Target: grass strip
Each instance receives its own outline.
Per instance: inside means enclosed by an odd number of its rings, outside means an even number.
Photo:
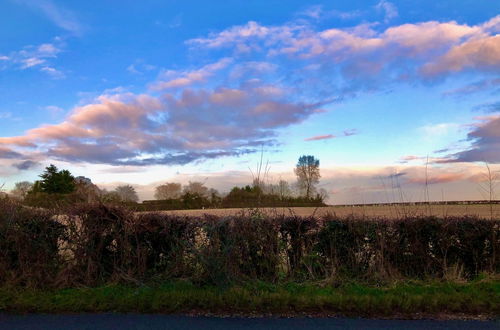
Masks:
[[[481,315],[496,317],[500,316],[500,280],[463,283],[443,282],[398,283],[384,287],[377,287],[358,284],[348,284],[337,287],[290,283],[286,284],[250,283],[224,288],[209,286],[198,286],[188,282],[172,282],[159,285],[135,287],[120,285],[111,285],[94,288],[77,288],[50,290],[37,290],[22,288],[0,288],[0,311],[16,313],[117,312],[158,313],[184,313],[250,315],[266,314],[285,315],[307,314],[314,315],[336,315],[370,317],[384,317],[430,315]]]

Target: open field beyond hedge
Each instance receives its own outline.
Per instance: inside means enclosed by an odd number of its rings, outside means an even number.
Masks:
[[[368,206],[340,206],[316,207],[266,208],[258,209],[263,213],[271,215],[283,215],[288,216],[292,215],[303,216],[323,216],[328,214],[343,217],[351,216],[386,217],[391,218],[405,216],[424,216],[431,215],[439,217],[453,216],[453,217],[466,215],[471,216],[476,216],[482,218],[490,218],[493,212],[493,218],[500,218],[500,204],[493,204],[491,210],[490,205],[482,204],[458,205],[398,205],[390,206],[386,205]],[[192,216],[198,216],[206,214],[221,216],[236,215],[246,211],[240,208],[228,208],[226,209],[181,210],[169,211],[162,211],[168,214],[176,214]]]

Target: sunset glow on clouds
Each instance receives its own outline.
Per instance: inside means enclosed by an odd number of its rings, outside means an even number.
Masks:
[[[440,7],[429,1],[413,5],[386,1],[362,2],[339,6],[319,2],[306,7],[301,1],[292,1],[285,8],[270,1],[253,7],[249,4],[209,4],[198,2],[199,6],[149,3],[125,3],[119,13],[110,8],[54,1],[10,0],[0,6],[3,29],[0,45],[0,175],[10,188],[17,180],[34,180],[43,167],[53,162],[104,186],[127,181],[142,187],[141,197],[150,199],[154,184],[165,181],[184,181],[194,178],[211,178],[206,184],[225,190],[236,184],[246,184],[249,175],[240,170],[254,165],[262,149],[273,164],[270,181],[284,176],[293,181],[293,165],[301,154],[313,154],[321,160],[324,188],[331,192],[333,202],[349,203],[364,194],[369,201],[382,189],[376,177],[390,177],[395,170],[407,191],[418,191],[425,163],[432,175],[427,182],[452,190],[454,199],[482,198],[475,188],[485,161],[497,169],[500,162],[500,79],[500,4],[462,5],[450,1]],[[29,23],[22,29],[15,29],[18,23],[10,16],[22,17]]]

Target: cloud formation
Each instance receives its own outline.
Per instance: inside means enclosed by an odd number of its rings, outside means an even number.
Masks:
[[[326,134],[328,135],[321,135],[310,137],[303,140],[306,141],[314,141],[330,139],[337,137],[331,134]]]
[[[210,77],[214,75],[216,72],[221,70],[227,67],[232,61],[230,58],[224,58],[216,62],[206,65],[199,69],[191,71],[178,72],[172,70],[168,70],[162,74],[162,79],[161,79],[150,86],[152,90],[163,90],[167,89],[184,87],[192,85],[195,83],[204,82]]]
[[[449,162],[477,162],[500,163],[500,114],[493,114],[488,116],[480,117],[481,122],[473,125],[472,130],[468,133],[467,138],[471,142],[471,146],[469,149],[450,155]]]
[[[40,153],[55,159],[72,162],[85,162],[102,164],[123,165],[184,164],[200,160],[226,156],[235,156],[255,151],[259,145],[273,145],[277,129],[301,122],[316,112],[320,111],[321,104],[313,103],[293,102],[283,97],[283,93],[276,93],[277,86],[267,86],[256,82],[237,88],[220,87],[213,89],[185,89],[179,94],[165,93],[158,97],[130,94],[104,95],[98,98],[98,102],[74,109],[64,122],[54,125],[46,125],[30,130],[24,136],[0,138],[0,144],[17,150],[6,149],[0,156],[6,158],[18,157]]]
[[[27,170],[39,165],[39,163],[34,161],[28,160],[26,160],[18,163],[14,163],[13,166],[19,170]]]
[[[20,153],[16,152],[11,149],[6,147],[0,146],[0,158],[5,159],[13,159],[18,158],[23,156]]]
[[[347,129],[349,130],[344,130],[341,134],[337,135],[329,134],[320,135],[311,137],[304,139],[304,141],[315,141],[322,140],[331,139],[339,137],[347,137],[352,136],[358,134],[358,131],[355,129]]]
[[[423,157],[414,155],[406,155],[408,156],[404,156],[399,159],[399,162],[404,164],[412,161],[421,160],[423,159]]]
[[[195,69],[177,70],[164,70],[156,81],[149,83],[148,94],[130,94],[124,93],[104,94],[94,102],[76,108],[59,124],[42,126],[30,130],[21,136],[0,138],[0,157],[36,162],[41,155],[64,161],[119,165],[184,164],[210,158],[239,155],[255,151],[259,145],[274,145],[279,129],[301,122],[321,111],[323,106],[357,91],[389,85],[384,83],[430,79],[472,70],[489,74],[500,71],[500,20],[499,15],[482,24],[474,25],[433,21],[398,25],[386,28],[377,23],[365,23],[349,28],[332,28],[320,30],[310,23],[296,21],[276,26],[266,26],[253,21],[186,42],[193,48],[214,49],[220,54],[229,51],[217,60]],[[57,40],[1,56],[0,69],[4,63],[14,64],[20,69],[36,68],[54,77],[63,77],[50,63],[62,50],[62,41]],[[489,127],[497,121],[491,118],[469,134],[471,149],[455,155],[456,162],[487,157],[490,161],[498,158],[498,137],[492,137]],[[386,0],[377,4],[388,20],[397,17],[397,10]],[[307,142],[357,134],[356,130],[347,130],[340,134],[328,134],[310,137]],[[437,133],[449,126],[433,127]],[[140,72],[132,65],[128,71],[135,73]]]
[[[439,173],[433,174],[427,177],[423,176],[407,178],[406,182],[408,183],[424,185],[425,184],[433,184],[446,183],[458,181],[468,178],[465,173],[448,172]]]
[[[460,24],[454,21],[446,22],[432,21],[394,26],[381,30],[377,30],[377,24],[361,24],[352,28],[315,30],[313,25],[293,22],[278,26],[267,26],[251,21],[244,25],[234,26],[218,33],[213,33],[206,37],[189,40],[188,45],[211,49],[235,49],[235,55],[242,53],[262,53],[270,57],[285,56],[291,59],[316,63],[316,68],[323,70],[334,64],[344,78],[387,76],[394,80],[403,80],[411,77],[426,79],[469,70],[488,72],[495,71],[500,72],[500,36],[496,35],[500,25],[500,15],[482,24],[474,25]],[[388,12],[389,2],[383,1],[378,4]]]
[[[64,78],[64,73],[53,67],[51,61],[55,60],[62,51],[64,44],[60,38],[55,38],[52,42],[42,44],[35,46],[29,45],[18,51],[11,52],[8,56],[4,55],[0,56],[0,71],[12,68],[20,70],[35,69],[45,73],[56,79]]]
[[[25,5],[44,14],[46,17],[56,25],[61,28],[76,35],[80,35],[83,31],[83,27],[77,19],[75,14],[71,11],[65,8],[56,5],[53,1],[49,0],[14,0],[14,1]]]
[[[382,0],[378,2],[378,4],[374,7],[378,10],[384,12],[384,22],[387,23],[392,19],[398,17],[399,15],[398,11],[395,5],[390,2],[385,0]]]
[[[481,110],[487,112],[500,112],[500,101],[495,101],[497,102],[490,102],[484,103],[479,105],[474,108],[476,110]]]
[[[433,76],[445,73],[462,71],[466,69],[472,69],[482,71],[486,71],[491,70],[496,71],[500,71],[500,35],[496,35],[477,39],[469,40],[453,47],[446,53],[434,61],[423,66],[422,70],[425,75]]]
[[[452,96],[461,97],[476,93],[484,92],[488,92],[492,91],[494,93],[500,93],[500,78],[495,78],[489,79],[483,79],[479,81],[474,82],[462,87],[446,91],[443,94],[443,96]]]

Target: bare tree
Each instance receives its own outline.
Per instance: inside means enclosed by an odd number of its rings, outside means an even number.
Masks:
[[[326,189],[322,188],[320,188],[318,192],[318,196],[320,197],[323,202],[327,200],[325,199],[328,199],[329,195],[328,191]]]
[[[278,194],[281,200],[282,199],[291,196],[291,190],[290,186],[288,182],[284,180],[280,180],[277,185]]]
[[[135,188],[130,185],[123,185],[115,188],[114,192],[118,195],[121,201],[128,202],[137,202],[138,200],[138,196],[135,190]]]
[[[154,195],[157,200],[176,199],[180,197],[181,196],[182,188],[181,184],[177,183],[166,183],[164,184],[156,187],[155,189],[155,193]]]
[[[211,201],[213,202],[221,198],[221,195],[218,190],[214,189],[215,188],[210,188],[208,191],[208,196],[210,200]]]
[[[99,200],[102,193],[98,186],[92,183],[91,179],[81,176],[75,178],[75,182],[76,188],[74,192],[75,196],[76,196],[81,200],[87,202],[93,202]]]
[[[15,197],[24,200],[24,199],[28,193],[33,187],[33,183],[31,182],[26,181],[23,181],[15,183],[15,187],[9,192]]]
[[[315,186],[319,181],[320,177],[319,164],[320,163],[318,159],[315,159],[315,157],[310,155],[304,155],[299,158],[298,162],[294,171],[297,177],[297,181],[298,185],[304,194],[306,198],[311,198],[315,191]]]
[[[196,195],[207,197],[209,192],[208,188],[201,182],[195,182],[197,181],[191,182],[190,180],[189,184],[184,187],[183,192],[185,193],[198,194]]]
[[[499,177],[498,172],[492,171],[488,163],[485,163],[486,173],[483,175],[484,183],[480,183],[479,186],[481,194],[488,199],[490,208],[490,216],[492,220],[494,216],[493,209],[493,202],[496,198],[495,194],[495,190],[498,183]]]
[[[115,191],[109,191],[105,189],[100,189],[98,198],[101,202],[110,203],[117,203],[121,201],[121,198],[119,194]]]

